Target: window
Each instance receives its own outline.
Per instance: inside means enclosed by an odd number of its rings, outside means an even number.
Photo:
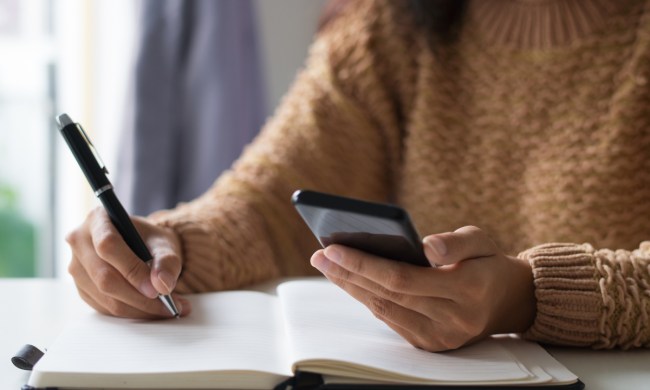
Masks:
[[[54,222],[53,209],[53,182],[56,178],[51,117],[54,106],[54,82],[56,67],[53,56],[52,2],[46,1],[0,0],[0,49],[3,59],[0,63],[0,276],[30,276],[52,274],[52,226]]]
[[[70,252],[64,242],[64,235],[82,221],[86,213],[95,203],[90,190],[74,160],[59,136],[54,119],[59,112],[67,112],[87,129],[109,167],[115,166],[117,144],[124,115],[127,75],[132,57],[136,3],[129,0],[95,1],[79,0],[0,0],[0,134],[0,277],[56,276],[64,274]],[[117,20],[120,28],[114,28]]]

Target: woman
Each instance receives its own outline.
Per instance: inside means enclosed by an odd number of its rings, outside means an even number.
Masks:
[[[317,35],[306,66],[271,121],[230,171],[199,199],[136,221],[156,260],[151,271],[124,246],[102,209],[92,212],[82,226],[68,236],[74,255],[69,269],[84,300],[102,313],[131,317],[169,316],[154,296],[173,291],[181,293],[234,288],[276,277],[315,274],[314,267],[361,302],[413,345],[431,351],[453,349],[495,333],[518,332],[531,339],[548,343],[602,348],[650,346],[650,243],[640,244],[650,238],[650,85],[650,3],[646,1],[421,1],[347,1]],[[397,203],[408,209],[424,239],[425,252],[430,262],[444,267],[425,269],[377,258],[337,245],[318,251],[318,245],[289,202],[290,194],[301,187],[358,198]],[[186,315],[190,310],[188,302],[175,297]]]

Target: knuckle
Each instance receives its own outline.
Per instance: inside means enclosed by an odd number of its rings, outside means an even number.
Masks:
[[[404,295],[398,292],[391,288],[386,288],[382,286],[379,286],[376,291],[382,297],[390,301],[398,303],[402,303],[405,299]]]
[[[117,277],[116,272],[110,268],[106,267],[102,267],[95,271],[95,283],[99,291],[105,294],[109,295],[114,292],[116,283],[115,282]]]
[[[74,256],[68,265],[67,270],[70,275],[74,277],[78,275],[80,266],[79,268],[78,262]]]
[[[352,270],[355,273],[363,275],[367,273],[366,264],[367,262],[363,259],[359,258],[360,257],[355,255],[356,256],[349,256],[348,259],[348,265]]]
[[[75,247],[79,243],[80,237],[79,239],[80,234],[79,229],[75,229],[67,234],[65,238],[65,240],[71,247]]]
[[[368,305],[370,309],[374,316],[380,319],[385,318],[389,318],[391,315],[392,309],[391,311],[392,304],[387,300],[378,296],[373,296],[369,298]]]
[[[123,303],[115,299],[107,298],[109,299],[105,299],[104,304],[105,308],[110,314],[111,315],[118,317],[122,317],[126,316],[126,311]]]
[[[397,267],[389,272],[388,272],[385,285],[386,288],[393,291],[402,291],[407,288],[412,282],[409,274],[403,267]]]
[[[328,276],[328,279],[334,283],[342,289],[347,291],[349,283],[346,281],[337,277],[333,276]]]
[[[351,279],[351,277],[352,273],[349,271],[343,268],[337,266],[333,266],[335,267],[332,267],[332,272],[335,277],[343,281],[347,281]]]
[[[139,279],[142,274],[142,266],[144,266],[144,263],[140,262],[135,262],[135,261],[130,264],[128,269],[125,275],[124,275],[127,280],[131,282],[135,282],[139,280]]]
[[[112,230],[108,229],[101,229],[97,234],[95,246],[98,255],[102,258],[104,258],[111,253],[119,242],[119,237]]]

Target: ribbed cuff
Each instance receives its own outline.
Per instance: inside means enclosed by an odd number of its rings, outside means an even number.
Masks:
[[[599,342],[599,322],[602,316],[603,304],[594,263],[594,250],[590,245],[562,244],[545,244],[529,249],[518,256],[529,261],[533,270],[537,308],[536,318],[531,328],[525,332],[524,337],[547,344],[578,346],[590,346]]]

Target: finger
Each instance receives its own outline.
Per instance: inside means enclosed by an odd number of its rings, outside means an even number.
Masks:
[[[164,295],[169,294],[174,290],[181,271],[182,265],[181,259],[179,255],[179,250],[170,239],[170,238],[161,234],[162,235],[153,235],[149,237],[147,241],[148,245],[151,249],[152,256],[150,280],[155,289],[160,293]],[[138,227],[140,218],[134,220]]]
[[[441,265],[453,264],[464,260],[495,255],[498,251],[497,246],[483,230],[473,226],[465,226],[453,232],[426,236],[423,240],[425,254],[427,258],[432,264]]]
[[[74,276],[78,292],[81,298],[92,307],[99,312],[106,315],[136,318],[152,318],[152,315],[142,312],[138,310],[134,310],[124,307],[126,305],[118,305],[115,300],[109,301],[111,298],[104,295],[94,286],[88,275],[82,267],[75,269],[72,265],[69,269],[70,273]]]
[[[366,278],[362,275],[351,272],[344,268],[332,262],[325,256],[324,251],[320,250],[315,253],[312,258],[312,263],[317,268],[323,272],[326,277],[331,280],[336,279],[336,284],[342,287],[346,284],[353,284],[399,304],[403,304],[408,299],[409,295],[402,293],[389,290],[375,282]]]
[[[421,267],[386,259],[344,246],[336,245],[330,245],[324,250],[317,251],[312,257],[312,264],[323,273],[327,272],[331,262],[348,271],[349,275],[337,275],[337,277],[350,279],[358,275],[373,282],[386,291],[417,296],[451,298],[450,292],[454,290],[453,279],[447,276],[451,272],[443,268],[435,268]],[[384,291],[367,287],[379,295]],[[333,269],[328,271],[333,272],[337,269]]]
[[[459,306],[451,299],[443,297],[418,296],[399,293],[386,289],[380,284],[356,274],[352,273],[327,259],[322,250],[316,252],[312,258],[312,263],[326,269],[324,273],[326,277],[348,292],[352,291],[357,287],[362,289],[375,296],[372,304],[378,309],[385,305],[389,310],[392,306],[397,313],[393,316],[388,314],[381,318],[386,322],[407,329],[413,333],[410,342],[419,347],[428,350],[436,350],[451,349],[448,340],[435,337],[431,332],[430,326],[426,329],[419,329],[409,316],[404,316],[400,311],[407,310],[420,314],[424,318],[429,319],[419,324],[436,324],[436,328],[442,329],[455,328],[451,325],[456,322],[459,317]],[[398,306],[395,307],[384,301],[392,302]],[[366,302],[367,307],[372,305]],[[454,290],[448,295],[452,296]]]
[[[147,264],[135,255],[125,242],[115,227],[110,220],[109,216],[103,208],[98,208],[93,211],[93,218],[91,219],[90,232],[94,250],[100,258],[112,266],[134,287],[142,294],[150,298],[155,298],[159,292],[153,285],[151,281],[151,270]],[[88,272],[94,280],[93,272]]]
[[[170,318],[171,314],[162,303],[157,299],[151,299],[143,296],[128,283],[118,275],[117,271],[114,272],[115,279],[97,284],[91,277],[84,267],[77,266],[73,266],[74,261],[69,268],[70,273],[74,276],[75,282],[82,298],[94,308],[105,314],[121,317],[138,318]],[[177,304],[178,309],[183,313],[185,309],[182,304]]]
[[[83,300],[87,303],[92,307],[102,314],[110,316],[121,317],[125,318],[146,319],[150,319],[158,317],[153,317],[149,314],[141,312],[132,308],[125,307],[118,310],[114,313],[114,308],[109,305],[103,305],[94,300],[90,294],[83,290],[79,288],[79,294]]]
[[[138,307],[129,305],[129,304],[109,296],[102,295],[92,287],[88,290],[82,288],[78,288],[80,296],[92,307],[103,314],[117,317],[147,319],[166,319],[175,317],[161,304],[155,302],[159,300],[151,300],[152,304],[143,310]],[[186,316],[191,311],[181,304],[177,303],[181,316]],[[155,308],[153,313],[151,308]]]
[[[430,351],[436,351],[449,349],[435,337],[437,328],[439,327],[435,320],[427,317],[418,312],[407,309],[396,303],[378,296],[352,283],[332,277],[329,280],[336,284],[357,300],[366,306],[373,314],[377,318],[385,323],[410,343],[415,346]]]
[[[457,308],[448,301],[439,306],[439,302],[429,301],[429,315],[399,305],[394,302],[376,295],[358,286],[332,277],[331,281],[343,288],[346,292],[369,308],[376,317],[384,322],[414,346],[428,351],[435,352],[456,349],[470,341],[465,332],[457,328],[458,317]]]
[[[82,239],[75,243],[75,250],[80,253],[85,253],[83,262],[73,258],[69,270],[78,286],[80,286],[100,304],[115,316],[128,316],[131,311],[121,305],[134,308],[141,312],[157,317],[167,317],[171,315],[157,298],[157,292],[153,298],[144,296],[129,283],[124,278],[116,269],[95,254],[91,241]],[[136,318],[144,318],[141,314]]]
[[[336,280],[336,284],[345,289],[344,286],[353,285],[360,288],[377,297],[394,303],[404,308],[421,314],[428,318],[434,319],[439,317],[440,313],[452,311],[455,305],[453,300],[442,297],[435,297],[428,295],[413,295],[406,293],[397,292],[386,288],[381,284],[357,274],[353,273],[332,262],[328,267],[326,276],[331,280]],[[313,260],[317,263],[327,262],[329,260],[322,254],[315,254],[315,257],[321,257]],[[400,324],[400,320],[394,320],[395,324]],[[382,304],[381,301],[376,304]]]
[[[192,306],[189,300],[188,300],[177,294],[171,294],[173,299],[177,306],[180,312],[180,316],[183,317],[187,316],[187,315],[191,314],[192,310]]]

